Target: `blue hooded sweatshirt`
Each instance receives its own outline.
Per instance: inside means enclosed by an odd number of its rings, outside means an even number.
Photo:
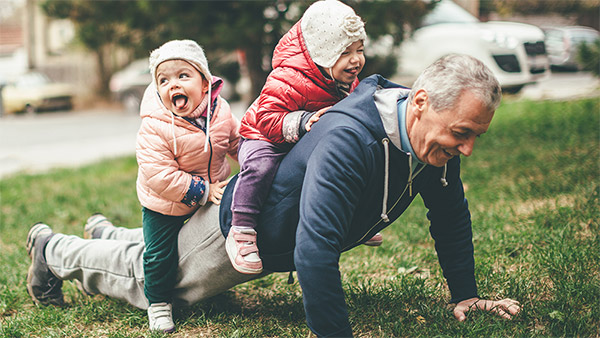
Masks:
[[[410,154],[401,150],[398,144],[399,132],[396,103],[406,100],[408,90],[377,75],[372,75],[362,81],[352,94],[331,108],[294,147],[282,161],[259,219],[258,232],[258,245],[265,269],[278,272],[296,270],[302,291],[307,324],[317,336],[352,336],[352,330],[349,321],[339,269],[340,253],[363,243],[398,218],[410,204],[418,192],[428,209],[427,217],[430,221],[430,233],[435,242],[435,249],[454,302],[478,296],[474,275],[474,263],[470,214],[460,178],[460,158],[454,157],[443,169],[428,165],[414,169]],[[221,226],[225,237],[231,223],[230,203],[235,177],[225,191],[221,205]],[[396,96],[387,109],[376,102],[382,91],[392,92]]]

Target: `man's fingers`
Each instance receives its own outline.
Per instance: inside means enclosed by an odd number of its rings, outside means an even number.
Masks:
[[[502,305],[503,309],[512,315],[517,315],[520,311],[520,303],[517,301],[510,299],[504,299],[498,302]]]
[[[520,303],[511,299],[504,299],[500,301],[495,301],[479,299],[475,300],[471,299],[472,300],[467,300],[460,303],[455,307],[453,313],[456,319],[463,322],[466,318],[466,313],[472,310],[485,310],[496,314],[503,318],[510,319],[515,315],[517,315],[520,311]]]
[[[505,312],[502,307],[501,304],[497,304],[490,310],[493,312],[502,317],[506,319],[511,319],[511,315]]]
[[[461,322],[465,320],[466,319],[465,310],[469,310],[462,307],[457,306],[454,310],[453,313],[456,319]]]

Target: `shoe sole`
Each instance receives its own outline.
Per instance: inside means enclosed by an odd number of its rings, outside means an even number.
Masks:
[[[84,227],[84,231],[83,238],[86,239],[93,239],[92,235],[94,230],[101,222],[106,221],[108,222],[108,220],[104,215],[100,214],[96,214],[89,217]],[[97,217],[97,219],[94,219],[93,222],[90,222],[90,219],[94,218]]]
[[[27,283],[26,285],[27,291],[35,305],[39,305],[46,306],[51,305],[60,306],[64,306],[64,300],[58,301],[54,301],[53,299],[49,299],[45,301],[42,301],[35,296],[33,289],[31,285],[32,279],[34,274],[33,271],[34,269],[33,260],[28,269],[27,278]],[[35,248],[31,249],[32,256],[35,256]]]
[[[28,269],[27,278],[27,283],[26,285],[28,293],[32,299],[35,304],[42,305],[46,305],[35,297],[31,284],[33,276],[33,258],[35,255],[35,251],[33,238],[37,237],[40,231],[46,227],[41,223],[37,223],[33,225],[28,233],[26,244],[27,251],[29,256],[32,261]]]
[[[49,229],[49,228],[46,224],[39,222],[33,225],[28,233],[26,244],[27,251],[30,258],[33,259],[34,255],[32,254],[34,241],[33,238],[36,238],[42,230]]]
[[[231,238],[228,236],[226,240],[226,245],[225,243],[227,253],[231,263],[235,270],[243,274],[257,274],[261,273],[264,269],[251,269],[240,266],[234,262],[237,255],[237,249],[235,243],[235,241],[232,236]]]
[[[377,247],[382,245],[383,241],[368,241],[363,244],[367,246]]]
[[[27,285],[26,285],[28,293],[32,299],[35,304],[40,305],[46,305],[35,296],[32,288],[31,283],[33,276],[33,258],[31,263],[28,269],[27,278]],[[30,250],[28,247],[28,251],[30,255],[30,258],[34,256],[35,252],[34,248]],[[28,243],[29,245],[29,240]]]
[[[51,304],[59,306],[63,306],[63,302],[56,302],[51,299],[44,301],[39,300],[35,295],[32,288],[31,283],[33,278],[34,272],[33,274],[34,266],[33,261],[36,253],[33,239],[37,237],[41,232],[47,229],[51,231],[48,225],[41,222],[38,222],[32,226],[28,234],[27,239],[26,245],[29,256],[31,260],[31,263],[28,269],[27,278],[27,283],[26,285],[27,291],[30,296],[35,304],[40,305],[46,306]]]

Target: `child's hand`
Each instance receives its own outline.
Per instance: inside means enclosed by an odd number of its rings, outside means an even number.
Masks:
[[[323,108],[316,112],[309,120],[306,124],[305,127],[306,132],[310,131],[312,124],[313,124],[318,121],[323,114],[329,109],[332,107],[330,106]]]
[[[209,193],[208,200],[216,205],[220,205],[221,200],[223,195],[225,186],[229,183],[229,179],[227,180],[222,182],[218,181],[209,184]]]

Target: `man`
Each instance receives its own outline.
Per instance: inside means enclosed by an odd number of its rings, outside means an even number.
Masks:
[[[394,84],[377,75],[364,79],[353,94],[330,109],[297,144],[281,163],[259,221],[258,243],[265,268],[270,271],[297,271],[302,292],[307,324],[317,336],[352,336],[339,271],[339,254],[362,243],[390,224],[404,212],[418,193],[429,210],[430,229],[441,266],[451,292],[455,318],[464,321],[466,312],[472,309],[486,309],[508,318],[520,311],[518,302],[508,299],[499,301],[479,300],[476,288],[470,215],[460,178],[460,155],[470,156],[475,139],[487,130],[501,98],[500,87],[492,74],[479,60],[463,55],[450,55],[439,60],[423,72],[411,90]],[[99,214],[89,220],[85,230],[94,237],[113,240],[90,241],[54,233],[44,224],[33,225],[27,240],[32,262],[28,276],[28,289],[35,302],[62,304],[61,279],[78,279],[86,291],[123,299],[143,309],[148,306],[143,293],[142,250],[140,231],[115,227]],[[182,229],[179,236],[179,270],[175,295],[179,303],[193,303],[257,276],[237,274],[229,263],[223,246],[231,221],[230,203],[235,177],[226,189],[221,205],[200,209]]]

